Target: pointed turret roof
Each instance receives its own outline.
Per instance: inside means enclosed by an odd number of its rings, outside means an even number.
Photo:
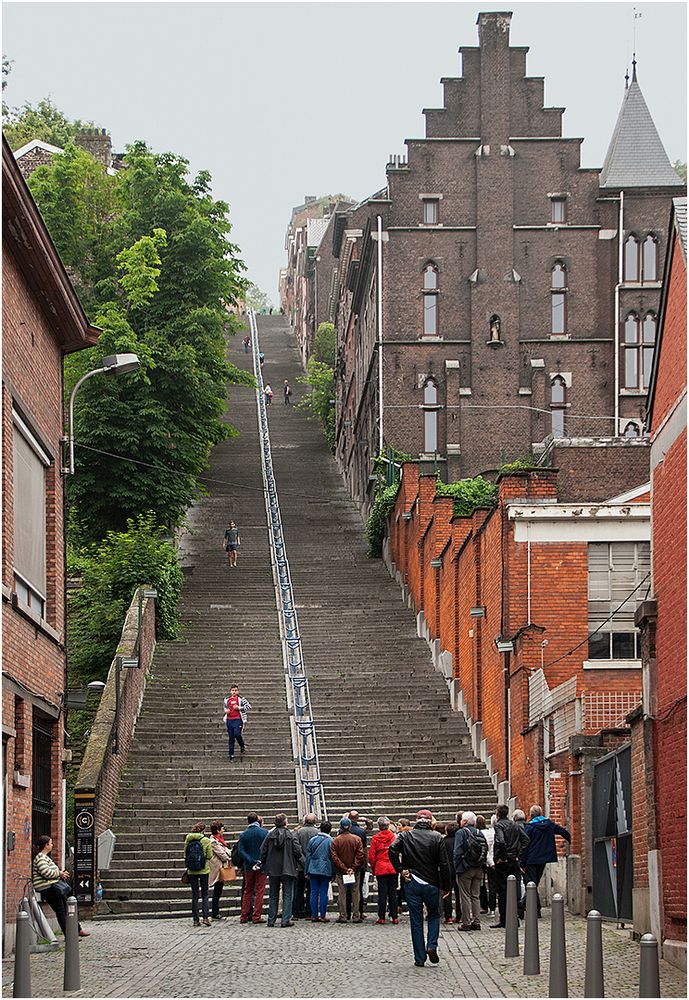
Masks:
[[[600,176],[600,188],[619,189],[647,187],[684,187],[683,183],[671,164],[662,143],[637,81],[635,62],[632,80],[626,90],[617,121]]]

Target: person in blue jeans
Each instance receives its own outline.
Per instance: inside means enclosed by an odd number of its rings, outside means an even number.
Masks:
[[[522,853],[520,865],[523,874],[524,892],[520,907],[522,911],[526,907],[526,886],[533,881],[538,889],[539,884],[547,864],[557,862],[557,851],[555,841],[555,835],[562,837],[567,843],[571,843],[571,836],[568,830],[560,826],[544,816],[541,807],[533,804],[530,810],[530,819],[525,827],[525,831],[528,836],[528,841]],[[540,896],[537,890],[537,913],[541,917],[541,903]]]
[[[224,699],[224,715],[228,736],[229,745],[228,754],[230,762],[234,759],[235,740],[239,745],[241,755],[245,753],[245,743],[242,735],[243,727],[246,722],[248,712],[251,708],[250,703],[239,695],[239,689],[237,685],[232,685],[229,696]]]
[[[419,810],[416,815],[416,825],[411,829],[398,834],[388,848],[389,858],[393,866],[402,876],[405,881],[405,896],[408,908],[415,967],[424,967],[427,957],[433,965],[439,962],[437,947],[440,929],[440,898],[446,899],[451,889],[451,871],[441,834],[432,829],[433,817],[429,810]],[[425,904],[428,917],[427,937],[424,941],[424,927],[423,908]]]
[[[328,901],[328,887],[335,874],[331,856],[332,837],[330,835],[332,827],[330,821],[323,821],[320,825],[320,832],[309,839],[306,850],[305,873],[309,877],[310,885],[310,898],[311,918],[312,922],[328,922],[329,918],[326,916]]]

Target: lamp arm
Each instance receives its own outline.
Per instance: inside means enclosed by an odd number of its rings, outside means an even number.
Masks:
[[[70,395],[68,415],[68,433],[69,455],[69,469],[63,470],[73,475],[75,470],[74,457],[73,409],[76,393],[85,381],[95,375],[107,372],[106,368],[101,367],[88,372],[77,381]]]

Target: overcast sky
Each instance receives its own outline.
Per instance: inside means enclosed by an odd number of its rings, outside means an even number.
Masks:
[[[632,53],[633,5],[629,3],[226,3],[52,3],[3,3],[3,52],[15,62],[3,97],[12,106],[49,96],[71,118],[91,119],[110,131],[116,151],[139,138],[158,151],[171,150],[189,159],[192,170],[209,169],[217,196],[230,203],[233,232],[253,279],[277,301],[278,270],[284,263],[284,236],[291,210],[307,194],[346,193],[359,200],[384,185],[388,154],[404,152],[404,140],[425,134],[421,108],[442,106],[441,77],[459,75],[459,45],[477,45],[476,21],[479,10],[513,10],[511,44],[530,47],[526,72],[546,79],[546,105],[565,107],[564,135],[584,137],[583,166],[601,166],[624,93],[624,74]],[[686,159],[686,7],[684,3],[636,3],[638,81],[671,160]]]

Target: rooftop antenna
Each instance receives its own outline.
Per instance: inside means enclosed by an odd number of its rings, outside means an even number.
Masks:
[[[636,7],[633,7],[633,44],[632,73],[632,82],[636,82],[637,78],[636,65],[637,67],[636,54],[636,21],[642,17],[642,12],[638,11]]]

